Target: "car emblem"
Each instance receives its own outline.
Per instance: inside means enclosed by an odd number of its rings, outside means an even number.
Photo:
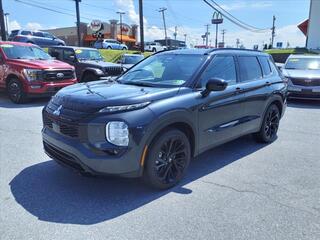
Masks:
[[[62,108],[62,105],[60,105],[53,113],[54,115],[59,116]]]
[[[63,78],[64,76],[64,74],[62,73],[58,73],[56,74],[57,78]]]

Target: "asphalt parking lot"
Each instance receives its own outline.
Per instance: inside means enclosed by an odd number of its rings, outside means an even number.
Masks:
[[[242,138],[207,152],[193,161],[187,177],[179,186],[164,192],[154,191],[144,186],[139,180],[112,178],[88,178],[80,176],[55,164],[43,151],[41,136],[41,109],[48,99],[40,99],[24,105],[13,105],[4,95],[0,93],[0,239],[134,239],[291,239],[320,239],[320,102],[304,101],[295,101],[290,103],[280,125],[279,137],[275,142],[269,145],[256,144],[250,136]]]

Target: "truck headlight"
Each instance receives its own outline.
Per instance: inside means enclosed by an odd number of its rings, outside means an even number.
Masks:
[[[113,122],[108,122],[106,126],[106,139],[111,143],[118,146],[128,146],[129,142],[129,133],[128,126],[125,122],[119,121],[111,121]]]
[[[105,107],[98,111],[101,112],[108,112],[110,113],[122,111],[126,111],[139,109],[145,107],[151,103],[149,102],[144,102],[142,103],[126,105],[112,106]]]
[[[24,69],[23,72],[24,70],[24,75],[25,75],[27,80],[30,81],[37,81],[42,80],[43,76],[42,75],[43,71],[39,69]]]

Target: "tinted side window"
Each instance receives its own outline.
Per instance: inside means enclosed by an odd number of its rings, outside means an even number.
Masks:
[[[54,57],[59,60],[62,60],[63,56],[62,57],[63,53],[62,55],[62,49],[49,49],[48,52],[52,57]]]
[[[261,66],[263,71],[263,75],[266,76],[270,75],[272,73],[269,62],[268,57],[258,57]]]
[[[70,57],[71,56],[75,56],[75,54],[73,50],[71,49],[66,49],[65,51],[64,49],[63,59],[69,61],[73,61],[74,58]]]
[[[205,87],[205,86],[207,82],[210,78],[219,78],[223,79],[227,81],[229,85],[235,84],[237,79],[236,74],[236,70],[234,58],[233,56],[215,56],[211,62],[207,67],[203,73],[200,79],[200,87]]]
[[[241,56],[238,58],[240,70],[240,77],[241,81],[251,81],[255,80],[263,78],[262,77],[262,73],[260,65],[256,57],[254,56]]]
[[[31,35],[31,31],[21,31],[21,35]]]
[[[34,32],[33,35],[37,37],[44,37],[43,33],[41,32]]]

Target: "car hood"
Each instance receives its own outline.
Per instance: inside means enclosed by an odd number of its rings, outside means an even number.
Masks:
[[[10,63],[14,65],[23,67],[24,68],[28,68],[47,69],[73,69],[73,66],[72,66],[67,63],[57,60],[51,59],[53,60],[38,60],[20,59],[12,59],[7,61]]]
[[[301,78],[316,79],[320,79],[320,70],[306,70],[288,69],[283,69],[283,72],[284,76],[291,78]]]
[[[121,66],[120,64],[116,64],[114,63],[108,62],[97,60],[81,60],[81,63],[83,63],[94,66],[103,67],[116,67]]]
[[[96,112],[105,107],[110,106],[128,105],[138,103],[150,102],[166,98],[170,98],[178,93],[179,88],[165,88],[143,87],[132,85],[114,83],[106,81],[96,81],[94,82],[77,84],[63,88],[52,98],[47,107],[47,111],[53,113],[58,107],[63,106],[60,108],[66,109],[66,111],[61,110],[61,117],[67,119],[74,120],[85,117],[92,113]]]

